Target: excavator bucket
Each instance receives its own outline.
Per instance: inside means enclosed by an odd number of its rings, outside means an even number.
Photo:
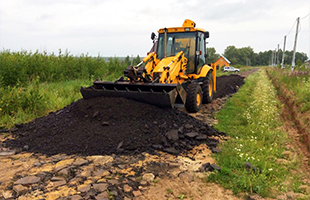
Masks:
[[[154,105],[161,107],[174,107],[175,102],[178,95],[178,91],[184,92],[183,87],[179,84],[170,84],[148,83],[132,83],[123,81],[119,82],[95,81],[93,86],[87,87],[82,87],[80,90],[84,99],[87,99],[97,97],[121,97],[138,101]]]

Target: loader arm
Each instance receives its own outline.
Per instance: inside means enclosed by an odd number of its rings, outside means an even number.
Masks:
[[[145,62],[150,61],[146,64],[145,68],[147,76],[148,75],[150,75],[152,71],[160,61],[161,60],[157,59],[157,55],[156,52],[153,52],[149,54],[144,58],[142,60],[144,64]]]
[[[181,51],[175,55],[171,61],[167,66],[163,68],[163,71],[160,78],[159,83],[177,83],[176,78],[179,74],[180,71],[185,71],[183,70],[187,68],[185,66],[187,62],[187,60],[184,56],[184,52],[182,51]]]
[[[149,53],[146,57],[144,57],[140,63],[135,66],[128,66],[124,72],[124,76],[129,78],[132,82],[140,82],[138,81],[146,82],[150,82],[152,79],[150,75],[150,74],[156,65],[160,60],[157,59],[156,52],[151,52],[153,53]],[[142,66],[142,65],[147,62],[149,62],[144,66]]]

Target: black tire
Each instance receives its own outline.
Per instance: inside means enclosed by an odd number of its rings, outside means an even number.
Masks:
[[[214,85],[212,72],[211,72],[209,73],[208,73],[204,80],[202,85],[201,88],[202,86],[203,96],[203,104],[206,104],[212,102],[214,93]]]
[[[199,111],[201,107],[203,99],[203,93],[201,88],[199,84],[195,82],[191,82],[187,87],[187,93],[185,106],[186,110],[190,113],[195,113]]]

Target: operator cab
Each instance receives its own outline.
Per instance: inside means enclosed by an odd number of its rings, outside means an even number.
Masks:
[[[187,59],[187,67],[186,74],[198,74],[202,66],[206,64],[206,46],[205,39],[209,37],[209,32],[206,32],[202,29],[195,28],[195,23],[189,20],[185,20],[185,21],[182,27],[174,28],[165,28],[158,31],[159,35],[157,39],[154,33],[152,33],[151,37],[154,41],[154,45],[151,51],[155,51],[157,54],[157,58],[161,60],[167,57],[174,56],[181,51],[183,51],[184,55]]]

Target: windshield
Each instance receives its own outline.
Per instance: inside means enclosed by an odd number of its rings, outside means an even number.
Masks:
[[[176,55],[178,52],[182,51],[185,53],[185,57],[189,60],[192,56],[194,59],[195,55],[195,42],[196,36],[195,32],[187,32],[183,33],[167,33],[167,42],[166,57],[165,54],[164,48],[165,48],[164,42],[165,38],[164,33],[159,34],[158,46],[158,50],[157,54],[159,59]]]

